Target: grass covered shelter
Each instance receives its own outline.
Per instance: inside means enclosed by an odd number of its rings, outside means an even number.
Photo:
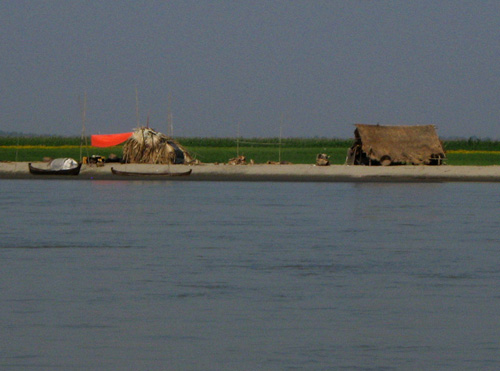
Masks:
[[[355,140],[347,155],[346,164],[351,165],[427,165],[441,165],[446,157],[442,144],[433,125],[411,126],[390,126],[374,125],[356,124],[355,135]]]
[[[166,164],[190,164],[199,163],[189,153],[189,152],[176,141],[171,138],[148,127],[140,127],[135,130],[128,140],[126,140],[123,146],[123,162],[128,163]]]

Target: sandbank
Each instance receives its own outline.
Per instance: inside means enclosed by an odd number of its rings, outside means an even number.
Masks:
[[[186,165],[164,165],[108,163],[98,167],[94,165],[83,165],[80,174],[76,176],[30,175],[27,162],[0,162],[0,179],[57,179],[80,180],[158,180],[181,181],[284,181],[307,182],[500,182],[500,166],[386,166],[352,166],[342,165],[320,166],[306,164],[284,165],[256,164],[252,165],[204,164],[190,166]],[[191,175],[180,177],[148,176],[143,175],[131,176],[121,176],[112,174],[111,167],[122,171],[142,173],[181,172],[192,170]],[[39,162],[32,165],[42,167],[46,164]]]

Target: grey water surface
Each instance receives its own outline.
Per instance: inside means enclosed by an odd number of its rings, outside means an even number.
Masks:
[[[269,370],[279,369],[442,370],[490,370],[500,369],[500,256],[498,183],[379,184],[375,183],[294,183],[1,180],[0,185],[0,370]]]

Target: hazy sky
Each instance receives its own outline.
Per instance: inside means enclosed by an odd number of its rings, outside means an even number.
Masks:
[[[1,0],[0,5],[0,130],[62,135],[80,135],[82,126],[81,111],[83,96],[87,93],[86,126],[88,134],[126,132],[136,127],[136,88],[138,93],[140,122],[145,125],[149,114],[151,127],[166,133],[169,95],[175,136],[236,136],[239,128],[242,137],[280,136],[280,125],[284,137],[352,137],[355,123],[396,125],[435,124],[441,137],[488,137],[500,140],[500,1],[434,1],[384,1],[380,0],[304,1],[143,1]]]

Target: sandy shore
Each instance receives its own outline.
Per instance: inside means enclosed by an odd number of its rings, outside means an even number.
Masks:
[[[47,176],[33,175],[29,173],[28,162],[0,162],[0,179],[55,179],[104,180],[165,180],[188,181],[289,181],[312,182],[464,182],[468,181],[481,182],[500,182],[500,166],[399,166],[379,167],[335,165],[322,167],[313,165],[269,165],[265,164],[247,165],[204,164],[191,166],[181,165],[113,164],[106,164],[101,167],[83,165],[80,174],[76,176]],[[192,169],[191,175],[182,177],[148,176],[141,175],[133,176],[119,176],[111,173],[112,166],[118,170],[132,172],[184,172]],[[45,163],[32,163],[38,167],[44,167]]]

